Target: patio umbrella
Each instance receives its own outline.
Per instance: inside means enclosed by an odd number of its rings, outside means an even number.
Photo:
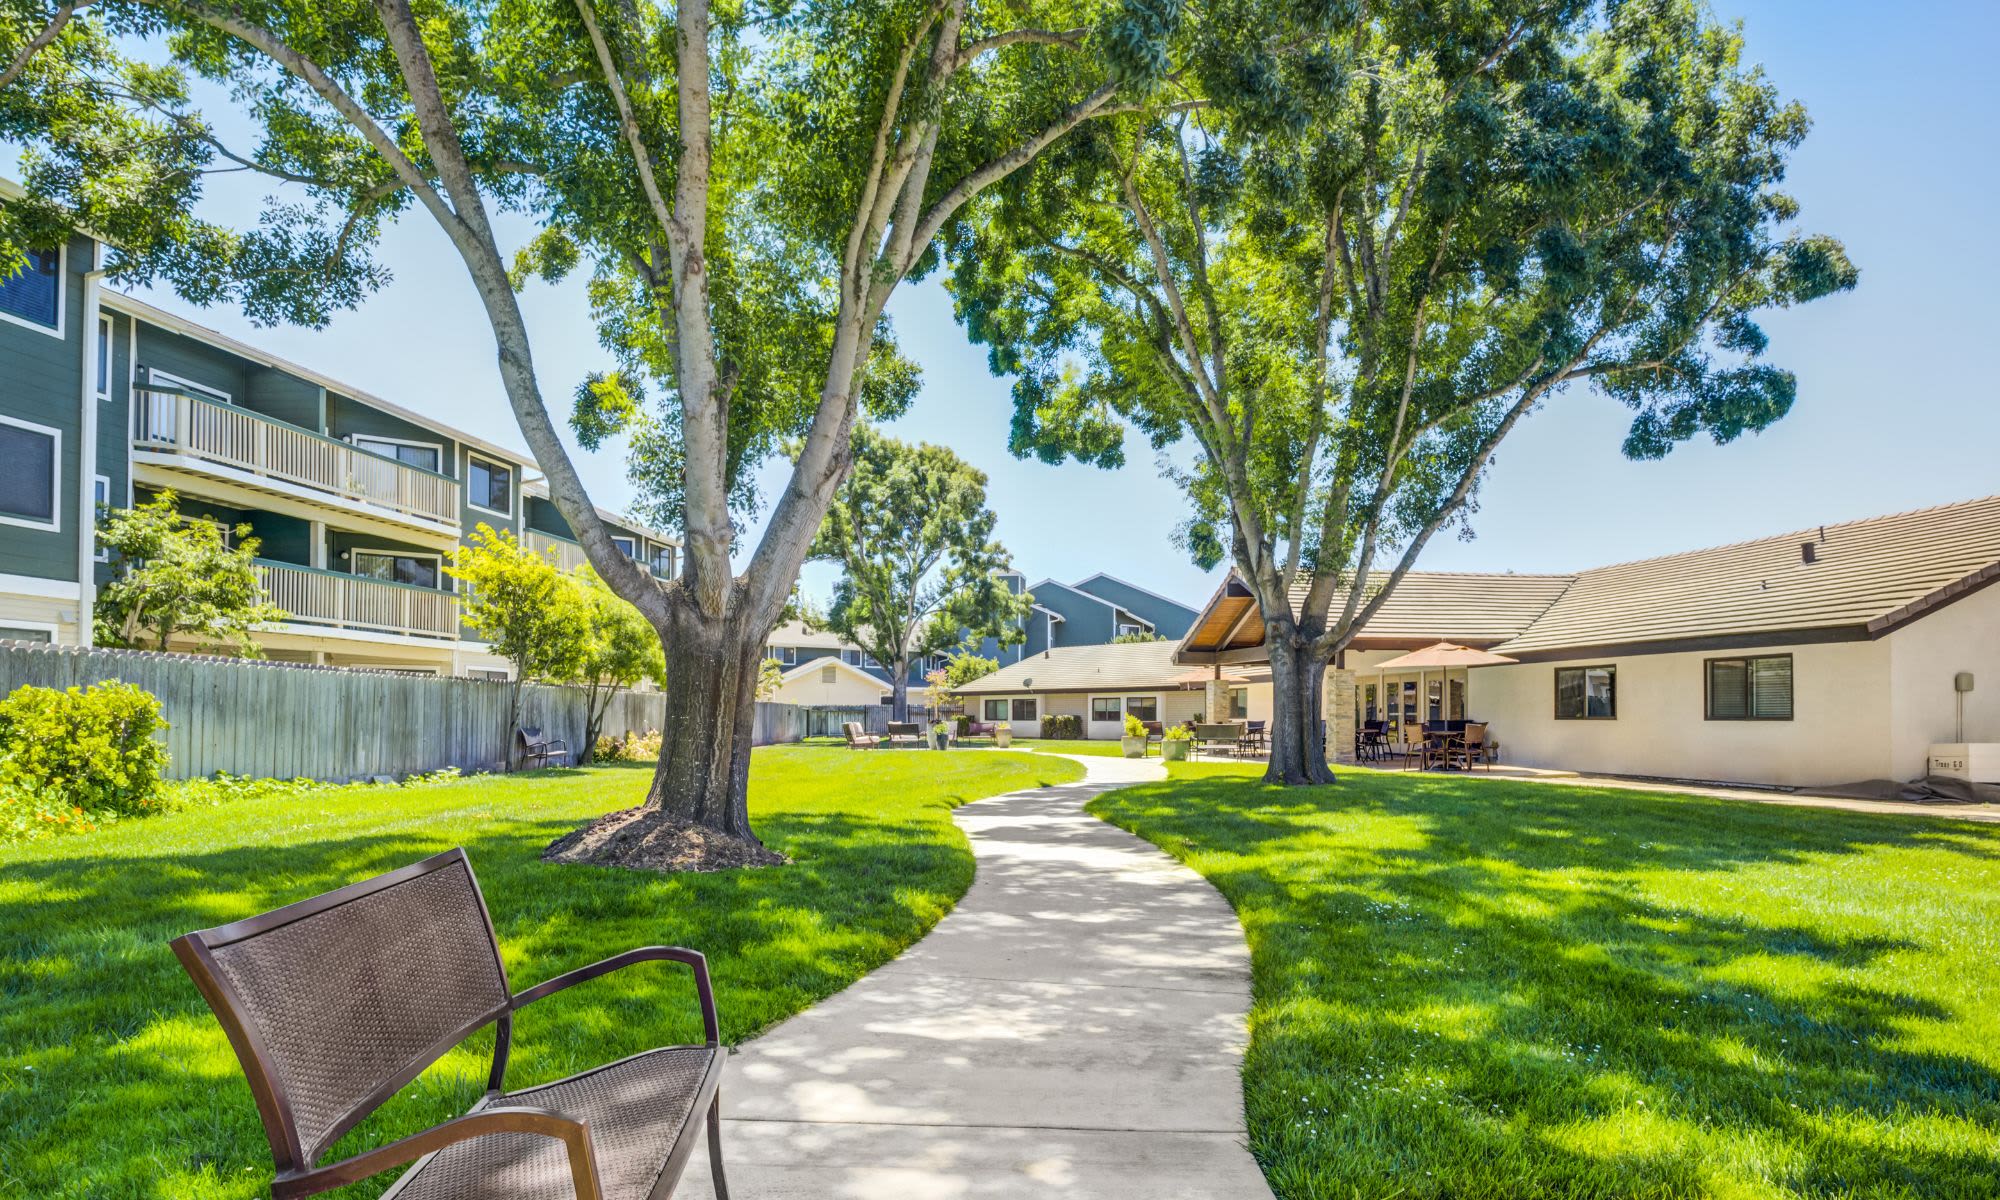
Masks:
[[[1411,652],[1376,665],[1377,671],[1398,670],[1418,670],[1461,668],[1517,663],[1516,659],[1482,650],[1447,642],[1440,642],[1431,646]]]

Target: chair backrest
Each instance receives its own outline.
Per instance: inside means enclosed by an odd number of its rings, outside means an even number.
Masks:
[[[1267,720],[1251,720],[1247,722],[1247,728],[1250,733],[1258,733],[1264,731],[1267,725]]]
[[[173,941],[174,949],[226,1031],[250,1082],[280,1171],[311,1167],[331,1144],[473,1031],[509,1012],[510,992],[487,911],[463,849],[454,849],[386,874],[221,927],[190,933]]]
[[[543,740],[543,731],[537,727],[524,727],[517,729],[516,736],[518,742],[524,746],[529,746],[539,743]]]
[[[1165,727],[1163,723],[1159,721],[1148,721],[1143,723],[1148,736],[1163,736],[1165,731]]]
[[[860,735],[860,725],[856,722],[844,722],[842,726],[843,733],[847,740],[851,742],[856,740]]]
[[[1464,740],[1468,746],[1481,745],[1485,742],[1488,728],[1486,723],[1476,722],[1467,722],[1464,728]]]
[[[890,734],[899,736],[908,735],[920,735],[922,731],[920,724],[916,723],[898,723],[892,722],[887,725],[887,729]]]
[[[1235,723],[1222,723],[1210,724],[1204,723],[1194,725],[1194,733],[1198,738],[1211,739],[1226,738],[1240,736],[1243,728]]]

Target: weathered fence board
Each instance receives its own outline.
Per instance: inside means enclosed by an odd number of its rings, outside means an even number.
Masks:
[[[494,770],[510,751],[511,731],[505,727],[511,684],[223,658],[0,642],[0,696],[26,685],[65,688],[116,679],[131,683],[159,698],[169,728],[165,736],[173,778],[202,777],[220,771],[241,775],[343,781],[380,775],[401,776],[455,766],[464,770]],[[839,709],[760,703],[756,705],[754,745],[796,741],[805,736],[838,736],[841,722],[857,721],[879,732],[889,712],[885,706]],[[577,688],[530,685],[523,690],[520,723],[580,748],[585,728],[585,693]],[[664,698],[660,692],[621,692],[610,701],[601,726],[604,735],[621,736],[657,729],[663,724]]]

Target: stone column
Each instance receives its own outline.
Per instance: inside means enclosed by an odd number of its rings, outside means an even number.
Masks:
[[[1229,718],[1228,693],[1229,683],[1225,680],[1211,679],[1205,682],[1204,723],[1213,724],[1226,722]]]
[[[1336,763],[1349,764],[1355,762],[1356,714],[1355,706],[1356,688],[1356,671],[1343,668],[1329,668],[1323,690],[1324,702],[1328,710],[1326,714],[1329,760]]]

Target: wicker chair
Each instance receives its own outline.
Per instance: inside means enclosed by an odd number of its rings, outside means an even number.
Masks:
[[[673,947],[638,948],[511,994],[483,898],[462,848],[454,849],[384,875],[250,918],[177,938],[174,949],[227,1033],[251,1085],[275,1159],[274,1200],[309,1196],[414,1162],[383,1200],[434,1200],[574,1197],[578,1200],[664,1200],[672,1196],[701,1127],[705,1124],[717,1196],[727,1200],[718,1131],[719,1085],[724,1055],[709,975],[700,953]],[[558,991],[626,966],[647,961],[674,961],[692,967],[706,1035],[706,1044],[652,1050],[546,1084],[506,1093],[503,1088],[515,1010]],[[487,1093],[466,1115],[339,1162],[318,1166],[327,1149],[460,1041],[490,1023],[498,1028]]]

